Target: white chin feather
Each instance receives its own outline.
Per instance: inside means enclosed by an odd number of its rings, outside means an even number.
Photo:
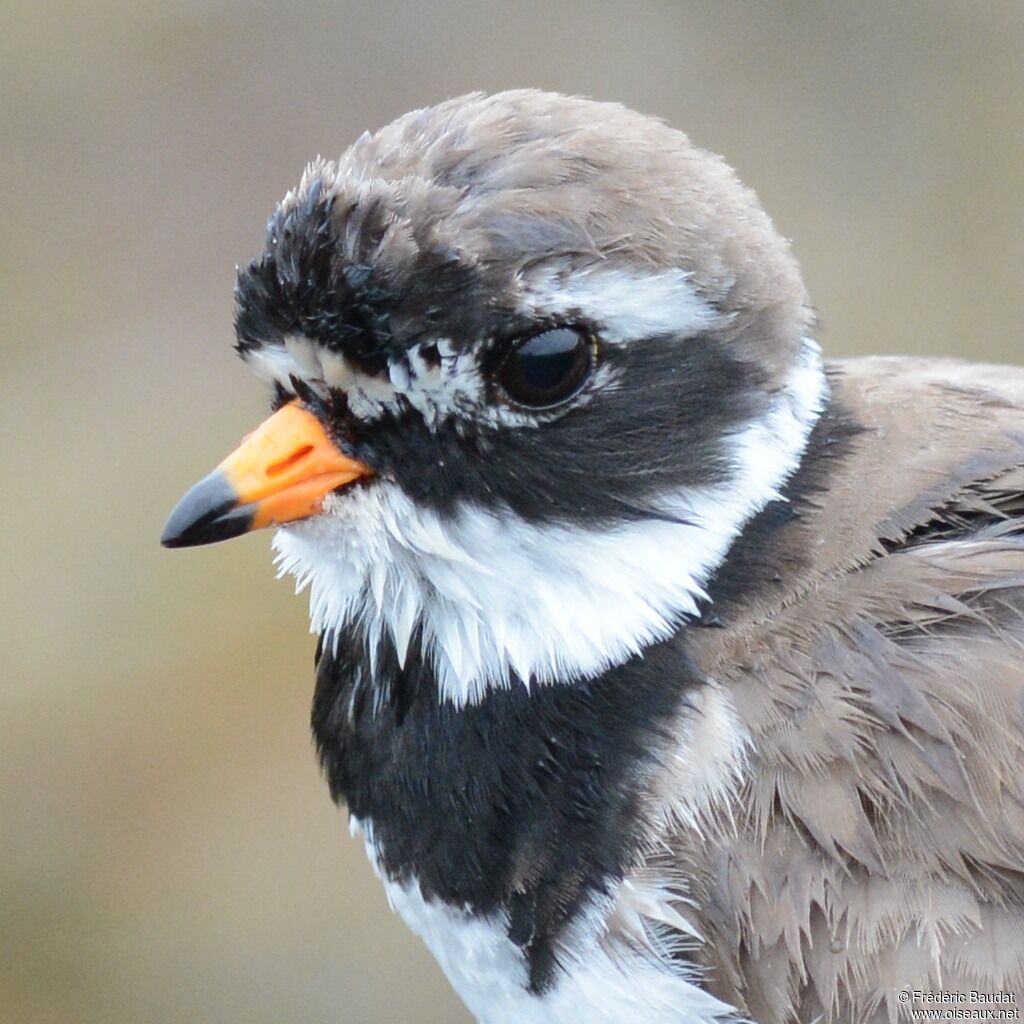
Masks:
[[[786,386],[764,418],[742,430],[735,438],[735,474],[728,484],[665,496],[662,507],[686,522],[644,521],[607,528],[530,524],[509,513],[494,513],[469,504],[447,519],[413,504],[396,484],[379,479],[362,488],[329,498],[321,515],[277,531],[274,542],[280,572],[295,575],[298,590],[310,587],[311,629],[335,642],[341,628],[355,625],[372,658],[382,640],[390,639],[403,663],[413,634],[419,626],[443,696],[458,705],[479,700],[490,687],[509,685],[514,678],[543,684],[592,677],[673,633],[683,619],[695,613],[705,585],[745,523],[771,499],[797,465],[827,392],[817,346],[809,341]]]

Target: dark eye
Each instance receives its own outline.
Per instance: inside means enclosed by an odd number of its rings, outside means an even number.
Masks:
[[[533,408],[551,407],[566,401],[578,392],[589,377],[594,361],[594,341],[586,332],[575,328],[566,327],[551,329],[517,342],[500,364],[497,374],[497,380],[508,397],[519,404]]]

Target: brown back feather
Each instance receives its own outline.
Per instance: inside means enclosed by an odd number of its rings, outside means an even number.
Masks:
[[[720,808],[703,834],[682,828],[673,838],[677,862],[686,864],[712,990],[762,1023],[896,1021],[907,1009],[896,999],[901,988],[1024,992],[1024,371],[911,360],[861,360],[838,365],[835,396],[865,428],[816,511],[785,526],[778,541],[805,555],[785,587],[753,595],[722,630],[703,630],[697,653],[703,671],[726,687],[751,740],[751,764],[732,806]]]

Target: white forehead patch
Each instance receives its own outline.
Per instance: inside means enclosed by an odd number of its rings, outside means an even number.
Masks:
[[[243,352],[241,356],[258,376],[294,395],[293,376],[324,397],[330,389],[344,391],[351,414],[365,422],[372,422],[387,414],[399,414],[405,405],[419,411],[430,430],[451,416],[491,427],[535,426],[538,422],[559,415],[559,411],[524,412],[502,402],[493,400],[479,363],[481,351],[460,351],[447,339],[439,338],[416,345],[389,361],[385,372],[374,376],[358,370],[346,357],[299,335],[287,335],[283,345],[269,345]],[[599,366],[584,392],[574,401],[574,407],[584,403],[614,377],[609,366]]]
[[[722,323],[725,317],[702,299],[684,270],[676,268],[645,274],[599,265],[571,272],[565,261],[557,260],[536,267],[522,278],[522,308],[529,315],[540,317],[581,317],[597,325],[603,342],[614,344],[668,334],[690,337]]]
[[[298,589],[310,589],[311,629],[335,643],[342,630],[354,625],[364,638],[372,659],[381,643],[391,642],[403,662],[416,628],[421,629],[426,657],[431,661],[443,696],[457,705],[478,701],[492,686],[508,686],[516,679],[544,684],[593,677],[672,634],[686,617],[696,614],[706,583],[747,521],[771,500],[796,467],[827,391],[816,344],[806,342],[802,358],[767,413],[733,437],[734,476],[724,484],[664,495],[661,506],[676,519],[644,521],[599,528],[525,521],[512,514],[465,505],[448,518],[414,504],[395,483],[379,478],[365,487],[328,498],[322,515],[280,529],[274,539],[280,571],[295,575]]]
[[[400,356],[390,360],[384,373],[375,376],[361,371],[342,355],[299,335],[292,334],[285,337],[283,345],[267,345],[243,352],[242,357],[258,376],[294,394],[292,376],[296,377],[316,392],[324,394],[331,388],[345,392],[350,410],[358,419],[372,422],[386,413],[400,412],[403,402],[417,409],[431,428],[447,415],[478,414],[485,399],[485,385],[473,354],[457,351],[448,339],[436,339],[411,348]]]

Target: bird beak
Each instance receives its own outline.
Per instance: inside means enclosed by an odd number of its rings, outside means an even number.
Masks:
[[[328,436],[319,420],[296,400],[280,408],[243,441],[213,472],[190,489],[172,511],[160,541],[166,548],[206,544],[235,537],[249,531],[309,517],[321,511],[324,498],[333,491],[373,472],[368,466],[343,454]]]

